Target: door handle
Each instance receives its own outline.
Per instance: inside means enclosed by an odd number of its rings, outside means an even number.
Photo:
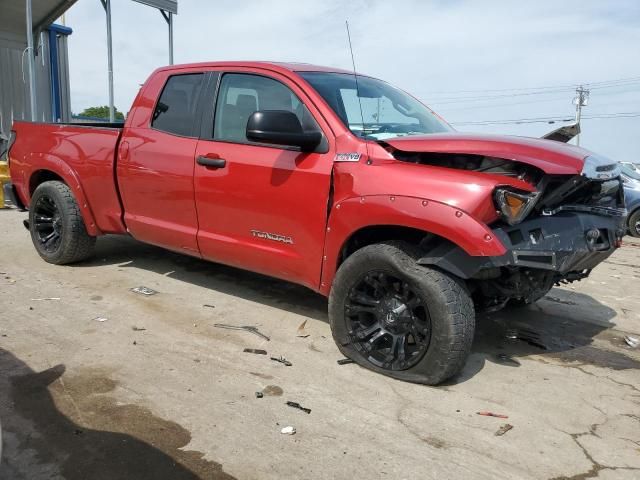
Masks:
[[[198,156],[197,159],[197,163],[204,166],[208,167],[217,168],[224,168],[226,165],[226,160],[221,158],[210,158],[206,156]]]

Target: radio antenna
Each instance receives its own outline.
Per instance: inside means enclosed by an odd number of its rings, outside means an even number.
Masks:
[[[371,164],[371,160],[369,154],[368,142],[365,136],[365,129],[366,129],[363,112],[361,98],[359,92],[358,76],[357,74],[354,56],[352,45],[348,20],[345,20],[345,22],[347,33],[350,52],[352,61],[353,71],[356,87],[356,94],[358,101],[361,116],[362,126],[362,136],[365,142],[365,146],[367,154],[367,163]]]

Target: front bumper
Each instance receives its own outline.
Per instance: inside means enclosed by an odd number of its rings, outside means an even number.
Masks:
[[[499,267],[523,267],[557,272],[559,277],[565,276],[570,272],[580,272],[590,270],[610,256],[619,245],[624,232],[625,216],[604,216],[581,212],[561,212],[555,215],[534,218],[513,226],[503,227],[493,229],[494,235],[499,238],[507,250],[506,254],[496,257],[471,257],[458,247],[445,244],[417,262],[436,266],[464,279],[485,278],[488,272]]]
[[[493,260],[495,265],[510,265],[543,269],[556,271],[563,274],[572,271],[590,270],[613,253],[619,244],[624,234],[624,216],[603,216],[586,213],[560,213],[560,214],[532,219],[512,227],[495,229],[494,234],[498,236],[508,250],[506,254]]]

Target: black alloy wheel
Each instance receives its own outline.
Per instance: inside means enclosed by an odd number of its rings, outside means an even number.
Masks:
[[[60,248],[63,231],[63,224],[60,209],[53,198],[48,195],[41,195],[34,206],[33,225],[35,236],[41,244],[42,249],[49,253],[54,253]]]
[[[408,282],[388,272],[380,271],[369,272],[351,289],[345,304],[345,316],[353,347],[374,365],[387,370],[404,370],[415,366],[423,357],[429,346],[431,334],[431,321],[428,308],[423,300]]]

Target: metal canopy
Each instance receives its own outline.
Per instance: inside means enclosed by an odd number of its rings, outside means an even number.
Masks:
[[[157,8],[166,12],[174,14],[177,14],[177,0],[133,0],[133,1]]]
[[[14,40],[25,39],[26,47],[25,52],[29,52],[28,61],[30,112],[30,119],[35,122],[37,109],[35,89],[36,85],[34,59],[36,52],[34,48],[34,39],[41,31],[69,9],[77,0],[0,0],[0,32],[6,36],[13,36]]]
[[[67,11],[78,0],[32,0],[32,13],[33,35],[36,35],[47,26]],[[26,25],[25,21],[26,9],[26,3],[22,0],[0,0],[0,32],[6,32],[17,35],[26,40]]]

